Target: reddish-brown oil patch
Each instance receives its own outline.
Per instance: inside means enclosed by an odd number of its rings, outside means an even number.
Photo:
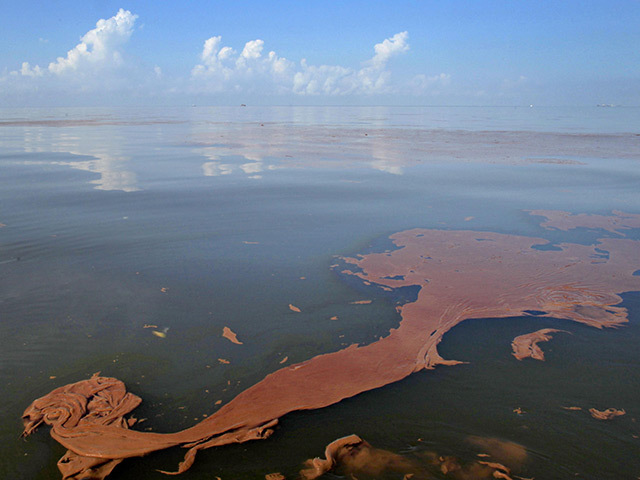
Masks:
[[[279,472],[275,472],[273,473],[272,473],[265,475],[265,480],[286,480],[286,477]]]
[[[229,327],[225,326],[223,329],[223,333],[222,336],[230,341],[235,344],[241,345],[244,343],[237,339],[237,337],[236,333],[232,331]]]
[[[551,333],[560,332],[567,332],[565,331],[556,329],[546,328],[527,334],[515,337],[511,344],[514,355],[516,359],[521,360],[525,358],[531,358],[536,360],[545,361],[544,353],[538,345],[539,342],[545,342],[551,340],[552,336]]]
[[[622,238],[604,238],[596,245],[561,244],[558,250],[543,250],[534,247],[548,242],[542,239],[485,232],[414,229],[391,236],[397,250],[342,259],[356,267],[349,274],[376,285],[392,288],[411,286],[420,286],[416,301],[398,307],[402,322],[384,338],[365,346],[351,345],[337,352],[318,356],[304,362],[282,368],[243,392],[212,415],[191,428],[172,434],[160,434],[128,430],[122,417],[138,405],[117,380],[98,377],[57,389],[33,403],[24,413],[25,435],[43,421],[52,425],[52,436],[72,452],[59,465],[66,478],[81,478],[88,468],[93,468],[92,478],[105,478],[118,461],[176,445],[190,448],[177,472],[183,472],[191,466],[198,450],[226,444],[266,438],[279,418],[292,411],[322,408],[358,394],[398,381],[419,370],[460,363],[440,357],[437,348],[445,333],[466,319],[520,316],[531,310],[546,312],[546,316],[563,318],[599,328],[619,326],[627,322],[627,310],[619,305],[621,292],[640,290],[640,277],[632,275],[640,267],[640,242]],[[616,230],[635,225],[635,216],[617,214]],[[98,406],[101,412],[98,417],[92,411]],[[103,384],[115,385],[104,389]]]
[[[325,449],[325,458],[317,458],[306,460],[304,469],[299,472],[302,480],[313,480],[330,471],[334,471],[344,477],[372,479],[389,477],[390,473],[400,474],[404,480],[415,479],[431,479],[442,475],[454,480],[479,480],[493,478],[510,479],[522,477],[510,477],[512,467],[519,468],[526,458],[526,451],[519,445],[494,439],[475,437],[483,444],[488,444],[498,450],[515,451],[517,459],[517,464],[501,461],[489,454],[479,454],[484,457],[492,457],[491,461],[474,459],[466,462],[451,456],[443,456],[431,451],[423,451],[409,457],[374,447],[355,434],[331,442]]]
[[[589,411],[592,417],[601,420],[610,420],[618,416],[626,415],[626,411],[623,409],[608,408],[608,409],[601,411],[594,408],[590,408]]]
[[[325,449],[325,458],[323,459],[317,457],[306,462],[305,467],[300,473],[300,477],[305,480],[313,480],[338,467],[351,474],[362,474],[369,476],[378,477],[384,472],[394,471],[408,473],[414,470],[414,466],[409,460],[402,456],[385,450],[375,448],[355,434],[331,442]]]

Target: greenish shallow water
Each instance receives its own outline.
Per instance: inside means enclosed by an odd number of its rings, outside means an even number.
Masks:
[[[58,386],[85,378],[97,371],[122,379],[144,402],[135,416],[149,419],[139,427],[171,432],[188,426],[274,370],[285,355],[292,364],[355,342],[368,344],[397,324],[396,296],[383,296],[331,271],[336,256],[385,250],[387,235],[410,227],[468,229],[543,237],[555,242],[591,243],[609,232],[578,230],[566,232],[544,230],[524,209],[556,209],[577,213],[640,212],[639,109],[497,109],[307,108],[286,107],[266,109],[1,110],[0,124],[0,224],[0,320],[0,478],[57,479],[56,460],[64,453],[44,429],[25,441],[19,439],[22,411],[32,400]],[[599,331],[564,321],[535,318],[467,321],[446,335],[441,347],[442,355],[471,363],[415,374],[402,382],[349,399],[326,409],[286,416],[270,440],[204,451],[183,478],[263,478],[266,473],[281,471],[293,479],[304,459],[321,455],[327,442],[354,432],[376,446],[412,457],[427,449],[471,459],[476,452],[464,440],[470,435],[497,437],[523,444],[530,454],[521,476],[540,478],[620,479],[640,476],[638,410],[640,391],[639,321],[640,299],[636,293],[624,296],[631,324],[617,330]],[[515,361],[508,350],[512,337],[547,326],[569,329],[544,346],[547,362]],[[167,478],[154,470],[175,468],[183,452],[175,449],[124,462],[113,474],[114,480]],[[628,414],[611,422],[597,422],[586,413],[562,410],[569,405],[625,408]],[[223,325],[235,331],[244,345],[234,345],[221,337]],[[145,323],[168,329],[166,339],[153,336]],[[361,299],[374,300],[369,306],[349,303]],[[303,310],[298,315],[288,308],[290,302]],[[518,406],[528,412],[520,417],[512,412]]]

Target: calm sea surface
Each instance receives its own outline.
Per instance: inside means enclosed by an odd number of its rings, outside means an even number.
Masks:
[[[546,209],[581,213],[640,212],[640,108],[238,107],[129,109],[0,109],[0,479],[59,479],[56,462],[64,452],[44,428],[25,441],[20,439],[22,411],[31,401],[58,386],[81,380],[96,372],[121,379],[144,400],[135,417],[148,419],[137,428],[166,432],[188,427],[276,369],[286,356],[289,365],[356,342],[369,343],[399,323],[394,295],[382,296],[329,269],[336,257],[386,249],[388,235],[407,228],[473,229],[583,243],[615,234],[594,230],[548,231],[523,210]],[[321,410],[288,415],[269,440],[202,451],[184,479],[257,479],[277,470],[293,479],[305,459],[321,455],[327,442],[354,432],[378,447],[409,456],[430,450],[467,459],[476,455],[465,439],[471,436],[496,437],[526,446],[529,458],[518,474],[539,479],[637,479],[640,470],[640,293],[623,295],[631,323],[620,329],[603,331],[561,320],[526,318],[467,321],[444,336],[441,354],[470,363],[416,374],[403,381]],[[166,479],[156,469],[175,469],[184,452],[174,449],[121,463],[110,479]],[[516,361],[509,352],[513,337],[545,326],[571,330],[543,345],[547,362]],[[627,414],[610,422],[597,422],[585,412],[589,408],[624,408]],[[221,337],[223,326],[230,327],[244,344],[238,346]],[[584,411],[563,410],[561,406],[582,406]],[[632,229],[626,236],[639,239],[640,232]],[[366,298],[371,305],[351,304]]]

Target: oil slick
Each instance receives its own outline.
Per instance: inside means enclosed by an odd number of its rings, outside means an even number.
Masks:
[[[537,343],[549,341],[552,337],[551,333],[555,333],[559,332],[570,333],[563,330],[554,329],[550,328],[546,328],[527,334],[516,337],[511,344],[513,352],[513,356],[518,360],[522,360],[526,358],[530,358],[541,361],[545,360],[544,353]]]
[[[223,333],[222,336],[227,339],[233,343],[238,345],[242,345],[244,343],[240,341],[239,341],[235,332],[232,331],[229,327],[225,326],[223,329]]]
[[[140,403],[139,397],[127,392],[123,383],[116,379],[99,376],[59,388],[32,403],[23,414],[26,436],[44,422],[52,426],[51,436],[69,450],[59,465],[64,478],[80,478],[90,470],[94,479],[103,479],[124,459],[179,445],[189,448],[176,473],[184,472],[191,466],[198,450],[270,437],[279,418],[293,411],[323,408],[359,394],[399,381],[417,371],[461,363],[440,356],[437,348],[445,333],[465,320],[472,318],[505,318],[525,315],[529,311],[542,311],[546,317],[563,318],[597,328],[623,326],[627,321],[627,310],[620,305],[622,292],[640,290],[640,277],[632,275],[640,268],[640,241],[623,238],[600,238],[597,245],[563,243],[558,249],[544,250],[534,247],[546,243],[544,239],[487,232],[480,233],[484,241],[478,241],[479,232],[467,231],[414,229],[391,235],[396,250],[342,259],[356,268],[345,274],[383,288],[419,287],[416,299],[397,307],[402,321],[387,336],[365,346],[350,345],[336,352],[316,356],[304,362],[280,368],[238,395],[200,423],[177,433],[163,434],[135,431],[128,428],[136,422],[123,418]],[[462,465],[456,460],[434,454],[430,463],[454,478],[514,478],[501,461]],[[404,469],[405,463],[391,455],[384,455],[357,437],[341,441],[336,447],[337,456],[346,448],[355,459],[373,455],[383,458],[385,467]],[[604,228],[609,229],[615,223],[615,232],[635,226],[636,216],[617,212],[615,222],[604,219]],[[308,478],[334,464],[328,457],[323,461],[312,461]],[[614,416],[624,414],[622,410],[609,409],[597,415]],[[571,228],[579,227],[581,218],[569,217]],[[586,226],[592,228],[594,217],[584,217]],[[81,404],[92,406],[88,411],[75,409]],[[301,310],[290,303],[289,308],[296,313]],[[602,257],[597,263],[592,261],[594,255]]]

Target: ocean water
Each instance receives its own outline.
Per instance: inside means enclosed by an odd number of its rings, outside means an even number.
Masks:
[[[221,107],[94,109],[0,109],[0,479],[59,479],[56,462],[65,450],[51,439],[45,426],[26,440],[20,439],[22,411],[36,398],[61,385],[81,380],[96,372],[121,379],[144,401],[135,414],[147,420],[137,428],[169,433],[190,426],[269,373],[290,364],[355,343],[369,343],[399,324],[395,295],[382,296],[329,268],[338,256],[385,250],[389,234],[410,228],[469,229],[539,237],[555,242],[589,243],[615,233],[582,229],[567,231],[544,230],[526,210],[546,209],[581,213],[640,212],[640,108]],[[445,335],[440,349],[444,357],[465,360],[467,364],[421,372],[393,385],[362,394],[325,409],[287,415],[269,440],[202,451],[184,479],[252,479],[278,471],[293,479],[305,459],[322,455],[326,443],[354,432],[377,447],[410,457],[427,450],[469,459],[476,453],[467,441],[469,436],[494,437],[524,445],[529,457],[517,475],[549,479],[634,479],[640,476],[640,294],[624,294],[630,322],[617,330],[598,330],[559,319],[522,318],[466,321]],[[110,479],[165,479],[156,469],[175,469],[183,454],[178,448],[123,462]],[[543,326],[571,330],[543,345],[548,360],[518,362],[510,354],[510,340]],[[609,422],[596,421],[585,412],[589,408],[625,408],[626,415]],[[221,336],[224,325],[236,332],[243,345],[233,344]],[[561,409],[568,405],[581,405],[582,412]],[[638,240],[640,232],[632,229],[625,235]]]

